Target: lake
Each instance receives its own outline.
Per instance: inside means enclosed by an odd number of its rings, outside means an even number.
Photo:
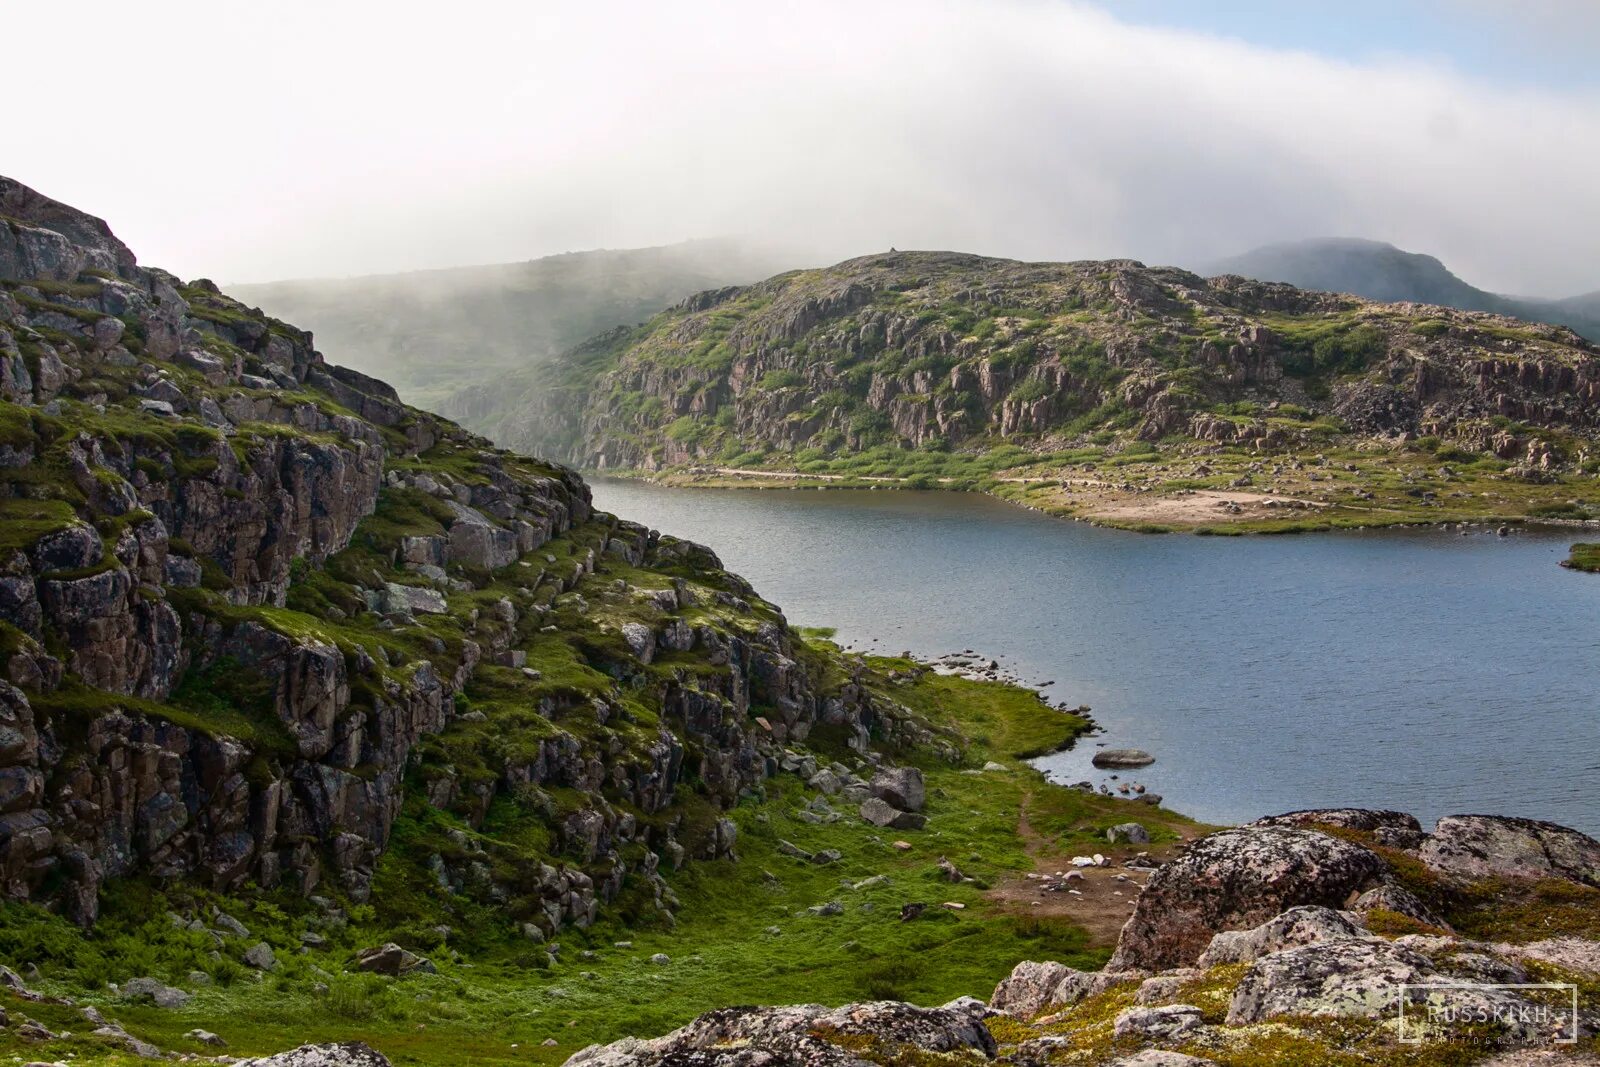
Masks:
[[[1428,820],[1459,811],[1540,817],[1600,835],[1600,577],[1560,569],[1572,532],[1520,532],[1502,539],[1490,531],[1401,530],[1226,538],[1132,534],[1046,517],[981,495],[937,492],[673,489],[600,478],[592,483],[598,506],[669,533],[706,543],[798,625],[832,626],[849,647],[932,656],[972,647],[1033,684],[1051,680],[1050,699],[1089,705],[1103,732],[1038,763],[1056,781],[1107,780],[1088,763],[1097,744],[1148,749],[1158,763],[1123,775],[1163,795],[1168,806],[1207,821],[1232,823],[1295,808],[1349,805],[1399,808]]]

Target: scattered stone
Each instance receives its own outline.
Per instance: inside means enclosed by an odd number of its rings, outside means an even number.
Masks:
[[[357,970],[395,977],[399,977],[413,972],[436,973],[436,967],[431,961],[399,946],[395,943],[390,942],[382,945],[362,950],[357,955],[355,966]]]
[[[1083,973],[1061,963],[1052,961],[1040,962],[1026,961],[1016,965],[1011,974],[997,985],[990,1000],[991,1008],[1024,1019],[1031,1019],[1053,1004],[1052,997],[1055,991],[1068,976]]]
[[[265,942],[259,942],[244,953],[243,961],[247,966],[260,971],[270,971],[274,969],[277,963],[274,952],[270,945]]]
[[[784,839],[779,839],[777,849],[780,853],[808,862],[815,860],[815,855]]]
[[[119,1046],[141,1058],[154,1059],[164,1058],[164,1054],[159,1047],[128,1034],[121,1026],[114,1023],[109,1023],[90,1032],[105,1041]]]
[[[1129,822],[1110,827],[1106,832],[1107,840],[1112,844],[1126,843],[1133,844],[1150,844],[1150,836],[1147,829],[1142,824],[1135,822]]]
[[[187,1005],[192,995],[180,989],[168,986],[150,977],[137,977],[122,984],[120,990],[121,996],[126,1000],[150,1002],[161,1008],[170,1009],[177,1009]]]
[[[808,913],[815,916],[835,916],[843,913],[844,907],[840,901],[829,901],[822,904],[812,906],[807,909]]]
[[[1418,822],[1412,815],[1400,811],[1376,809],[1335,808],[1299,810],[1257,820],[1251,826],[1283,826],[1308,829],[1335,827],[1370,833],[1381,843],[1397,848],[1414,849],[1422,842],[1424,835]]]
[[[807,785],[812,788],[827,796],[835,795],[844,787],[838,775],[831,770],[825,768],[820,770],[808,780]]]
[[[649,962],[656,965],[666,965],[671,963],[671,957],[664,953],[656,953],[649,958]]]
[[[198,1043],[214,1047],[226,1047],[227,1042],[218,1035],[207,1030],[196,1028],[185,1033],[185,1038]]]

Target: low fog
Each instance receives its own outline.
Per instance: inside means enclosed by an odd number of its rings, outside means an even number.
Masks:
[[[79,4],[64,36],[59,12],[37,4],[6,12],[7,36],[60,46],[9,50],[11,83],[39,88],[32,119],[10,137],[0,171],[110,219],[148,262],[233,283],[514,261],[568,250],[662,244],[695,237],[738,236],[821,262],[890,247],[942,247],[1040,260],[1123,256],[1195,265],[1266,242],[1324,235],[1368,236],[1437,255],[1461,276],[1492,290],[1558,296],[1600,288],[1600,90],[1507,84],[1491,69],[1458,69],[1404,55],[1356,64],[1185,32],[1137,27],[1081,3],[894,3],[551,5],[292,4],[233,9],[221,24],[211,4]],[[1567,22],[1556,4],[1514,30],[1537,43],[1595,31],[1593,17]],[[1440,17],[1488,18],[1466,1],[1439,5]]]

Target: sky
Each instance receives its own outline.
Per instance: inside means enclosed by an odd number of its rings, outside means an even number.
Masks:
[[[1129,258],[1194,267],[1264,243],[1318,236],[1362,236],[1437,255],[1467,281],[1497,291],[1558,297],[1600,288],[1600,3],[1595,0],[1302,0],[1296,3],[1181,0],[810,0],[806,2],[558,3],[170,0],[156,4],[78,0],[66,49],[57,7],[7,5],[7,80],[40,89],[8,126],[0,172],[108,220],[146,264],[232,283],[523,260],[562,251],[735,235],[819,263],[889,248],[948,248],[1029,259]]]

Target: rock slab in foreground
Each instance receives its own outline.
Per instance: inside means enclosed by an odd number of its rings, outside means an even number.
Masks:
[[[1151,877],[1120,937],[1118,947],[1106,970],[1157,970],[1194,964],[1219,931],[1254,927],[1297,905],[1318,905],[1338,910],[1357,895],[1386,881],[1387,866],[1379,856],[1364,847],[1315,831],[1277,827],[1247,827],[1208,835]]]
[[[241,1061],[235,1067],[390,1067],[390,1061],[363,1042],[354,1042],[307,1045],[268,1057]]]
[[[985,1006],[967,997],[932,1010],[886,1000],[831,1009],[816,1004],[763,1008],[730,1008],[707,1013],[681,1029],[654,1040],[627,1039],[582,1050],[568,1060],[568,1067],[660,1067],[689,1064],[701,1067],[868,1067],[886,1055],[908,1047],[932,1053],[973,1053],[992,1059],[998,1047],[984,1024]]]

